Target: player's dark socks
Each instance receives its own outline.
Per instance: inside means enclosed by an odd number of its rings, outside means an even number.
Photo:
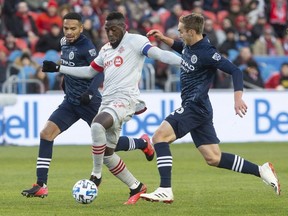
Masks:
[[[246,160],[241,157],[240,156],[228,153],[222,153],[222,154],[219,165],[218,166],[219,168],[223,168],[231,170],[242,173],[251,174],[260,177],[259,168],[259,166]]]
[[[41,187],[43,187],[44,184],[47,184],[40,181],[37,181],[37,184]]]
[[[132,138],[124,136],[121,136],[118,141],[115,151],[129,151],[137,149],[142,149],[146,148],[147,144],[144,140],[140,138],[136,139],[137,138]]]
[[[43,185],[43,183],[47,184],[48,173],[50,164],[51,163],[53,146],[53,141],[50,141],[42,139],[40,140],[40,144],[39,151],[37,161],[37,172],[36,170],[37,176],[37,184],[41,186]]]
[[[160,187],[171,187],[171,181],[172,163],[172,155],[171,153],[169,144],[165,142],[160,142],[162,143],[157,143],[154,145],[155,151],[157,155],[157,165],[160,176]]]

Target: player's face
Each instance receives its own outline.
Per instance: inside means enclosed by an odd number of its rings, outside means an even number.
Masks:
[[[109,41],[113,49],[115,49],[120,43],[125,33],[125,25],[116,20],[112,20],[110,21],[106,21],[105,26],[105,30]]]
[[[77,20],[69,19],[64,19],[63,24],[63,29],[64,35],[67,41],[67,42],[72,43],[76,41],[79,37],[80,35],[83,31],[83,27],[82,23]]]
[[[188,30],[184,28],[184,24],[180,22],[179,21],[178,27],[179,35],[180,37],[186,45],[192,45],[194,44],[193,40],[194,42],[194,33],[195,31],[191,29],[189,30]]]

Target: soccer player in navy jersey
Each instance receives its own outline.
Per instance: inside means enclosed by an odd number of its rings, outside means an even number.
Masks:
[[[180,71],[182,108],[177,109],[166,118],[155,132],[152,139],[157,157],[157,165],[160,176],[160,186],[154,192],[141,194],[140,197],[148,201],[152,201],[168,203],[172,203],[174,199],[171,183],[172,157],[169,144],[189,133],[198,149],[206,161],[208,165],[235,171],[256,176],[261,177],[264,182],[272,186],[276,193],[280,195],[280,185],[272,164],[268,162],[260,166],[250,162],[237,155],[223,152],[219,148],[219,140],[216,134],[213,124],[213,112],[208,93],[208,92],[218,68],[232,76],[234,87],[234,107],[236,115],[243,117],[247,111],[247,106],[242,99],[243,89],[243,83],[242,72],[233,64],[228,60],[219,54],[217,50],[210,43],[207,37],[203,35],[204,19],[202,15],[193,13],[179,18],[178,31],[183,42],[178,42],[165,36],[158,30],[152,30],[148,32],[147,36],[152,35],[168,45],[182,56],[181,67]]]
[[[93,79],[83,79],[68,75],[64,75],[63,88],[65,95],[63,102],[59,106],[52,114],[49,118],[40,134],[40,143],[39,152],[37,160],[37,182],[33,185],[31,189],[23,190],[21,195],[28,197],[44,197],[48,195],[48,190],[47,183],[49,167],[52,159],[52,154],[54,139],[80,119],[83,119],[90,127],[94,117],[98,112],[99,107],[101,103],[101,95],[98,89],[103,82],[104,78],[102,72]],[[82,34],[83,29],[82,18],[78,13],[70,12],[63,17],[63,28],[64,36],[61,40],[61,65],[72,67],[88,66],[94,59],[97,55],[95,47],[91,41]],[[141,149],[144,153],[148,161],[152,160],[154,156],[154,150],[149,138],[145,133],[140,139],[135,139],[128,137],[120,137],[117,147],[114,151],[125,151],[137,149]],[[139,109],[135,111],[141,113],[146,107],[140,102]]]

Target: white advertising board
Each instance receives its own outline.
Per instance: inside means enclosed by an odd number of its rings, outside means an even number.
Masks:
[[[214,123],[218,137],[223,142],[247,142],[262,141],[266,142],[273,141],[288,141],[288,92],[244,92],[244,99],[248,106],[248,112],[244,118],[235,115],[233,91],[227,91],[215,92],[211,91],[209,95],[214,109]],[[9,144],[26,145],[24,146],[38,145],[39,141],[39,133],[50,115],[63,100],[63,95],[59,94],[45,94],[43,95],[17,95],[17,104],[10,106],[4,107],[3,111],[0,116],[0,142],[4,142]],[[143,114],[136,116],[123,126],[122,135],[134,137],[140,137],[144,132],[151,136],[164,118],[175,109],[180,107],[181,101],[179,93],[142,93],[141,97],[146,103],[148,110]],[[69,129],[55,139],[55,144],[67,145],[76,144],[91,144],[90,128],[84,121],[80,120]],[[189,134],[176,142],[193,142]]]

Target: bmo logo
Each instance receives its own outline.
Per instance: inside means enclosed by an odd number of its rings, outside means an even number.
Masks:
[[[262,99],[256,99],[255,102],[255,130],[256,134],[267,134],[271,132],[272,130],[276,130],[279,134],[285,135],[283,134],[288,134],[288,112],[287,107],[283,106],[282,109],[286,109],[286,113],[285,111],[281,111],[273,112],[272,105],[268,100]],[[279,109],[279,107],[276,108]]]
[[[120,56],[116,56],[114,60],[114,63],[115,67],[120,67],[123,63],[123,58]]]

